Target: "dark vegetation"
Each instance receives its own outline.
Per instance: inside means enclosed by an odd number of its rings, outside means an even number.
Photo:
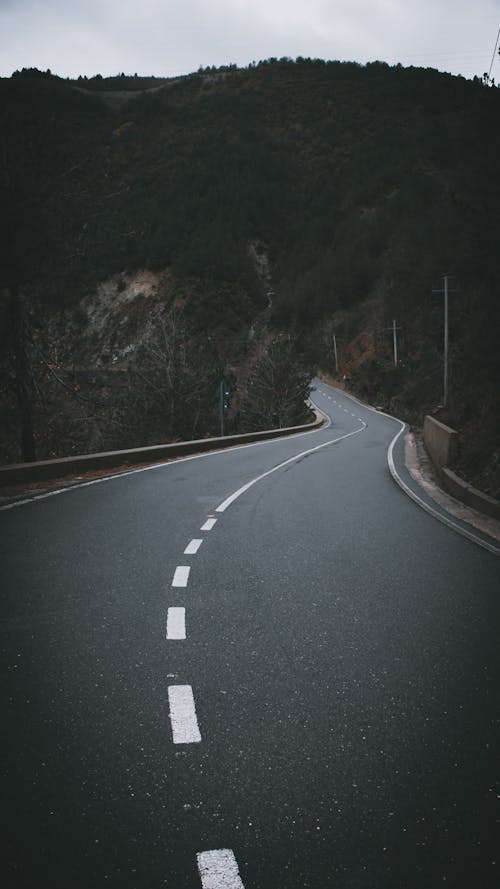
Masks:
[[[286,336],[272,342],[261,357],[256,361],[248,378],[241,400],[241,427],[243,431],[252,431],[260,427],[265,416],[267,428],[285,428],[301,422],[307,422],[308,414],[305,401],[310,392],[310,375],[296,354],[295,344]]]
[[[42,409],[44,382],[40,361],[46,325],[46,318],[78,310],[78,301],[108,277],[141,269],[168,271],[176,285],[165,291],[163,323],[169,326],[175,304],[185,346],[177,340],[176,385],[169,396],[157,345],[144,343],[126,369],[125,397],[111,387],[101,411],[112,416],[100,438],[116,445],[217,433],[217,399],[211,396],[222,374],[232,378],[231,430],[258,424],[258,406],[245,418],[245,406],[267,343],[289,334],[295,362],[308,372],[314,365],[333,372],[332,334],[338,334],[340,371],[358,393],[417,423],[431,409],[464,432],[462,471],[493,489],[498,464],[500,284],[499,218],[500,94],[498,88],[425,69],[301,60],[269,60],[247,69],[211,69],[173,80],[119,76],[65,81],[46,72],[24,71],[0,83],[1,262],[0,271],[3,365],[4,460],[61,452],[55,436],[44,435],[50,419]],[[450,387],[447,409],[437,409],[442,395],[443,299],[434,293],[444,273],[454,274],[450,303]],[[257,244],[270,260],[271,282],[260,275],[248,247]],[[116,113],[101,97],[114,90],[130,91],[132,100]],[[400,365],[393,368],[389,325],[398,319]],[[83,430],[66,449],[90,447]],[[168,399],[183,386],[182,411]],[[75,336],[73,362],[82,365]],[[284,372],[292,359],[280,349]],[[272,414],[262,404],[261,423]]]

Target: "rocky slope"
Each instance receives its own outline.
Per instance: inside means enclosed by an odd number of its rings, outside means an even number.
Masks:
[[[2,460],[19,460],[31,436],[38,457],[150,440],[212,433],[218,426],[213,392],[224,375],[232,394],[229,417],[238,424],[239,400],[257,360],[270,340],[290,337],[303,366],[333,370],[332,335],[337,337],[341,367],[358,393],[417,423],[431,410],[464,433],[462,471],[492,489],[500,435],[498,327],[500,322],[500,259],[497,247],[499,221],[500,91],[430,70],[302,60],[272,60],[241,70],[204,71],[166,83],[125,78],[69,82],[30,71],[0,82],[1,219],[0,299]],[[443,299],[433,293],[445,272],[453,274],[454,293],[450,302],[450,398],[442,411]],[[390,325],[397,320],[399,364],[394,369]],[[195,378],[201,381],[203,393],[196,394]]]

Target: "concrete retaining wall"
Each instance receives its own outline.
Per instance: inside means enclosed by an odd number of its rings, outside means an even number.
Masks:
[[[500,501],[480,491],[462,479],[447,467],[443,467],[441,471],[441,475],[443,486],[447,492],[457,499],[469,506],[485,514],[500,520]]]
[[[500,502],[478,490],[455,474],[449,467],[458,455],[458,433],[430,416],[426,416],[424,421],[423,438],[424,444],[429,455],[438,472],[445,491],[461,502],[493,518],[500,519]]]
[[[424,443],[427,450],[432,461],[439,471],[444,466],[452,465],[458,454],[458,433],[454,430],[438,421],[427,414],[424,421],[423,436]]]
[[[0,468],[0,488],[49,480],[87,472],[108,469],[126,468],[213,450],[305,432],[319,428],[325,423],[325,417],[315,410],[316,419],[311,423],[298,426],[237,435],[150,446],[142,448],[75,456],[31,463],[11,464]]]

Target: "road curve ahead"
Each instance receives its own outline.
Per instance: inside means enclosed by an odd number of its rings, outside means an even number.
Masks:
[[[3,705],[2,806],[5,819],[3,885],[13,889],[102,889],[326,889],[418,889],[439,887],[498,888],[499,766],[500,559],[422,511],[391,479],[386,453],[401,425],[319,382],[313,398],[332,422],[317,432],[169,463],[0,511],[3,620],[1,641]]]

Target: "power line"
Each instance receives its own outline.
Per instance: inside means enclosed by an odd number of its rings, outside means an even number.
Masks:
[[[498,43],[500,36],[500,26],[499,28],[495,42],[493,53],[488,74],[488,81],[490,78],[491,73],[493,66],[495,57]]]
[[[487,50],[486,48],[482,49],[478,49],[472,50],[464,50],[458,49],[444,52],[439,49],[435,51],[403,54],[399,57],[402,59],[427,59],[464,58],[471,56],[483,56]]]

